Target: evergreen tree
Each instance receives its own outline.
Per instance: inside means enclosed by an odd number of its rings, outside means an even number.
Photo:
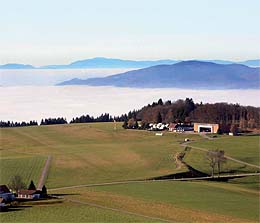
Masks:
[[[163,105],[163,102],[161,98],[158,100],[158,105]]]
[[[36,187],[33,181],[31,180],[30,184],[28,188],[28,190],[36,190]]]
[[[47,195],[47,189],[45,185],[43,185],[42,189],[42,193],[43,195]]]

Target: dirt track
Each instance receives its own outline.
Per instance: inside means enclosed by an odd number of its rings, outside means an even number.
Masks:
[[[39,180],[38,183],[37,189],[40,190],[41,190],[44,184],[47,177],[48,172],[51,161],[51,158],[53,158],[49,155],[46,161],[43,169]]]

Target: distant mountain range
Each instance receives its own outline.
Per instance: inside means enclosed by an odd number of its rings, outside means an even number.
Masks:
[[[0,69],[34,69],[36,68],[31,65],[19,64],[12,63],[8,63],[10,64],[0,65]]]
[[[92,78],[84,80],[78,79],[74,79],[60,83],[59,85],[80,85],[103,86],[133,87],[142,88],[165,88],[169,87],[193,89],[259,89],[260,85],[259,78],[260,80],[260,68],[254,68],[239,64],[218,64],[210,62],[192,61],[184,61],[171,65],[159,65],[114,75],[102,78]]]
[[[65,65],[49,65],[37,67],[31,66],[33,65],[15,64],[16,63],[10,64],[0,65],[0,69],[65,69],[88,68],[143,68],[148,67],[165,64],[166,65],[170,65],[175,64],[181,62],[180,60],[172,60],[168,59],[166,60],[162,60],[150,61],[152,60],[143,61],[127,60],[107,58],[102,57],[98,57],[96,58],[76,61],[72,63]],[[199,61],[208,62],[213,62],[219,64],[240,64],[253,67],[260,67],[260,59],[255,59],[257,60],[252,60],[237,62],[221,60],[201,60]]]

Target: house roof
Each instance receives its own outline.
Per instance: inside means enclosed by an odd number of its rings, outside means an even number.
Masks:
[[[0,194],[5,193],[10,193],[10,191],[6,185],[0,185]]]
[[[38,191],[34,190],[20,190],[19,189],[18,194],[27,195],[32,195],[36,193]]]
[[[171,123],[169,126],[169,128],[174,128],[178,125],[175,123]]]

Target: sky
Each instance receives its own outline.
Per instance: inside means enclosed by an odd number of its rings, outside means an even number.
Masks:
[[[260,0],[254,0],[130,0],[41,0],[0,0],[0,64],[11,63],[18,63],[31,64],[37,66],[51,64],[66,64],[76,60],[97,57],[104,57],[141,60],[146,59],[154,60],[159,59],[222,59],[235,61],[260,58],[260,31],[259,27],[260,15]]]

